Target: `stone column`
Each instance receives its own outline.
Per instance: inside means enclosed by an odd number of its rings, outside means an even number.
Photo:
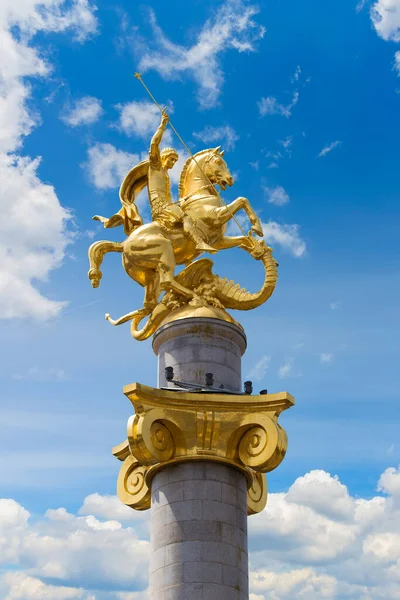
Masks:
[[[247,517],[264,509],[267,497],[265,473],[277,467],[284,458],[288,437],[278,423],[280,413],[294,404],[293,398],[285,392],[255,396],[241,393],[241,358],[247,345],[243,330],[235,324],[212,318],[197,317],[179,320],[163,326],[154,335],[153,346],[159,361],[159,386],[168,389],[152,388],[137,383],[126,386],[124,392],[134,406],[135,414],[128,420],[128,439],[113,450],[114,455],[123,462],[118,479],[118,497],[126,504],[137,510],[151,510],[150,600],[248,600]],[[175,380],[199,384],[197,391],[178,389],[165,381],[165,366],[173,366]],[[214,374],[214,390],[205,387],[205,375],[208,371]]]
[[[247,483],[244,475],[230,466],[209,462],[191,462],[164,469],[155,476],[152,482],[150,577],[150,600],[248,600],[247,512]]]
[[[165,367],[173,367],[175,379],[205,386],[205,374],[211,372],[214,376],[214,388],[222,386],[226,389],[238,392],[242,392],[241,371],[241,358],[246,348],[246,337],[243,329],[237,325],[217,319],[200,317],[179,320],[163,326],[155,333],[153,340],[153,348],[158,358],[158,387],[175,387],[172,383],[168,383],[165,378]]]

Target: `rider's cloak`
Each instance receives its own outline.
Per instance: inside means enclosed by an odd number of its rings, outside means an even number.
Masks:
[[[147,159],[132,168],[125,177],[121,185],[119,195],[122,207],[117,213],[108,218],[97,215],[92,219],[102,222],[105,228],[111,228],[123,225],[125,234],[128,235],[136,228],[143,224],[143,222],[139,214],[135,201],[139,194],[148,183],[148,178],[149,160]]]

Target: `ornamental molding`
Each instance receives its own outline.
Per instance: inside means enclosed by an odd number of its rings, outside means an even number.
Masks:
[[[294,398],[286,392],[261,395],[237,395],[218,393],[197,393],[153,388],[137,383],[124,387],[124,393],[132,403],[135,413],[128,420],[126,441],[113,448],[113,455],[122,462],[117,485],[118,496],[123,503],[136,510],[145,510],[151,507],[151,483],[155,474],[168,466],[183,462],[204,460],[218,462],[229,465],[245,474],[248,485],[248,515],[258,513],[265,507],[267,496],[267,486],[265,474],[276,468],[284,459],[288,442],[286,432],[277,421],[281,413],[294,405]]]

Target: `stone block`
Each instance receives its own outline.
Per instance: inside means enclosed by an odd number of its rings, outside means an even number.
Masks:
[[[237,528],[235,528],[234,537],[234,542],[231,543],[233,543],[243,551],[248,554],[248,542],[247,531]]]
[[[224,483],[229,484],[237,488],[243,489],[243,485],[247,491],[246,479],[244,475],[237,470],[231,467],[221,464],[214,462],[205,463],[205,475],[206,479],[215,480]]]
[[[203,542],[197,541],[192,542],[188,541],[183,542],[171,544],[163,548],[165,551],[165,565],[176,563],[181,563],[195,561],[200,561],[202,558],[202,546]]]
[[[227,504],[231,504],[237,506],[238,502],[237,487],[226,483],[221,483],[221,501]]]
[[[182,482],[177,482],[173,483],[169,483],[161,487],[152,493],[152,507],[156,508],[163,505],[167,504],[171,504],[178,501],[182,501],[184,498],[184,491]]]
[[[222,564],[225,564],[233,566],[237,566],[237,555],[240,551],[230,544],[226,544],[218,542],[202,542],[202,560],[211,561]]]
[[[203,584],[203,600],[239,600],[239,591],[234,588],[222,585],[212,584]]]
[[[210,500],[221,501],[221,483],[217,481],[206,480],[200,481],[191,480],[184,482],[184,500],[197,499],[206,499]]]
[[[183,581],[183,564],[173,564],[161,568],[151,574],[151,589],[152,593],[157,591],[162,590],[169,586],[181,584]]]
[[[242,571],[246,573],[248,572],[248,553],[238,549],[236,551],[237,561],[236,566]]]
[[[247,513],[242,510],[242,508],[236,508],[236,521],[237,527],[241,529],[242,531],[247,532],[247,520],[248,518]]]
[[[235,567],[228,565],[223,565],[222,580],[223,585],[229,586],[236,589],[240,591],[240,587],[241,581],[240,574],[241,572]]]
[[[202,520],[203,500],[185,500],[180,502],[175,502],[169,506],[172,515],[171,519],[178,522],[183,521],[187,521]]]
[[[206,521],[214,521],[220,523],[226,523],[237,527],[237,508],[234,506],[220,502],[215,501],[203,500],[203,519]]]
[[[213,562],[207,562],[203,560],[196,562],[187,562],[183,564],[184,581],[190,583],[222,583],[222,573],[223,565]]]
[[[151,543],[153,551],[161,547],[171,544],[186,541],[222,541],[222,531],[221,524],[213,522],[195,521],[183,521],[181,522],[175,522],[165,525],[157,530],[151,523]],[[231,539],[235,539],[235,533],[231,532]]]
[[[180,481],[199,480],[204,480],[205,478],[204,473],[205,463],[199,462],[194,463],[190,462],[191,463],[184,463],[173,466],[168,469],[169,475],[169,483],[172,483]]]
[[[149,569],[151,573],[165,566],[166,554],[166,547],[163,547],[150,553],[150,565]]]
[[[185,583],[181,584],[176,586],[172,586],[164,590],[163,595],[164,593],[163,600],[203,600],[203,590],[201,584]]]
[[[155,475],[152,481],[151,487],[153,495],[159,488],[160,488],[169,483],[169,470],[171,469],[163,469]]]
[[[222,581],[223,585],[229,586],[235,588],[241,593],[248,593],[248,577],[246,573],[228,565],[224,565],[222,568]]]

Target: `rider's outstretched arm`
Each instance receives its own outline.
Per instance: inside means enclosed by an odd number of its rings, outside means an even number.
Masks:
[[[152,138],[149,152],[151,165],[155,168],[161,168],[161,156],[159,147],[169,119],[166,109],[162,110],[162,116],[160,125]]]

